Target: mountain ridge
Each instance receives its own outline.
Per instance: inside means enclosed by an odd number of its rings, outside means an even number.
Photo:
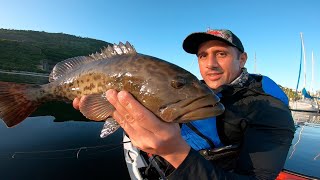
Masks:
[[[0,29],[0,69],[39,72],[50,72],[54,64],[71,57],[86,55],[99,51],[102,47],[112,45],[111,43],[91,38],[83,37],[62,33],[51,33],[42,31],[24,30]]]

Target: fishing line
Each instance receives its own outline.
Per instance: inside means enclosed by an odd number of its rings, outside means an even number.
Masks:
[[[18,151],[13,153],[13,155],[11,155],[11,159],[61,159],[74,158],[79,159],[80,153],[80,152],[84,150],[87,151],[95,149],[104,148],[109,148],[107,149],[102,151],[98,151],[101,153],[102,152],[106,152],[111,151],[118,148],[122,147],[124,143],[129,143],[132,141],[126,141],[118,144],[111,144],[107,145],[93,146],[85,147],[85,146],[77,148],[60,149],[56,150],[33,151]],[[38,156],[45,155],[49,155],[63,153],[67,153],[70,152],[73,154],[70,156],[51,157],[44,157],[42,158]],[[24,157],[24,155],[32,155],[32,157]],[[88,155],[96,154],[99,152],[95,152]],[[0,159],[5,159],[4,157]],[[1,153],[4,154],[6,153]]]
[[[190,70],[192,68],[194,63],[196,59],[194,57],[190,65]]]
[[[297,141],[293,146],[293,150],[289,158],[290,160],[293,155],[296,149],[296,146],[300,141],[302,133],[303,130],[305,125],[303,125],[299,133],[298,140]]]
[[[318,157],[320,157],[320,153],[314,157],[314,160],[317,160]]]

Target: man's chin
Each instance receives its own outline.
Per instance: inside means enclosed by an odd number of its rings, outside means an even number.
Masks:
[[[205,81],[207,85],[208,86],[212,89],[216,89],[220,87],[222,84],[221,85],[220,81],[212,81],[207,79],[206,81],[205,79]]]

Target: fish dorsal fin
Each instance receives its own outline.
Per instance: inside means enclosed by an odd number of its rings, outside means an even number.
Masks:
[[[121,41],[119,44],[115,44],[112,46],[108,45],[108,46],[103,48],[100,53],[98,52],[91,54],[88,56],[81,56],[70,58],[67,59],[56,64],[50,74],[49,78],[49,82],[52,82],[67,74],[74,69],[80,67],[80,66],[91,62],[100,60],[104,60],[117,56],[128,54],[136,54],[136,52],[133,46],[128,42],[127,41],[124,45]]]
[[[90,57],[84,56],[77,56],[79,57],[75,57],[67,59],[56,64],[51,72],[49,76],[49,82],[52,82],[58,79],[63,76],[69,72],[73,69],[80,66],[81,65],[94,61],[94,59]]]
[[[116,56],[127,54],[136,54],[136,52],[133,46],[128,42],[125,43],[127,44],[123,44],[121,41],[118,45],[116,44],[114,44],[111,48],[110,44],[108,47],[104,47],[99,54],[98,52],[97,52],[90,55],[89,56],[94,59],[97,60],[109,58]]]

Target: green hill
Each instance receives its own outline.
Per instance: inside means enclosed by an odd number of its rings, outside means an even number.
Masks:
[[[72,57],[90,54],[99,50],[104,46],[110,45],[110,43],[99,40],[88,38],[79,37],[62,33],[51,33],[35,31],[17,30],[0,29],[0,69],[11,70],[26,71],[41,72],[50,71],[53,65],[62,60]],[[43,68],[44,64],[48,64],[49,68]]]

